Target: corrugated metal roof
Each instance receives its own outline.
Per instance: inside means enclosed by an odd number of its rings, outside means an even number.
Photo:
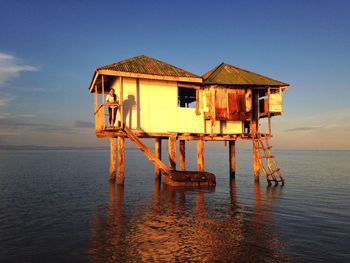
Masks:
[[[289,86],[289,84],[284,83],[264,76],[259,74],[230,65],[228,64],[222,63],[202,76],[203,78],[203,83],[210,84],[238,85],[246,85],[267,86]]]
[[[142,74],[148,74],[162,76],[182,77],[191,78],[201,78],[201,77],[191,73],[182,69],[161,61],[144,55],[133,57],[122,61],[101,67],[96,70],[107,70],[123,72],[128,72]]]

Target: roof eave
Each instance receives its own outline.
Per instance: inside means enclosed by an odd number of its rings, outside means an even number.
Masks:
[[[93,77],[89,86],[89,90],[91,94],[93,91],[92,91],[96,81],[99,74],[97,70],[95,70]]]
[[[255,87],[280,87],[284,90],[288,90],[289,84],[285,83],[277,84],[248,84],[250,83],[245,84],[229,83],[211,82],[204,82],[201,84],[206,85],[217,85],[232,86],[243,87],[241,86],[248,87],[246,86]]]
[[[103,69],[99,69],[95,71],[97,72],[97,73],[102,75],[117,76],[123,77],[138,78],[146,79],[163,80],[174,81],[185,82],[202,83],[202,78],[198,77],[185,77],[160,75],[146,74],[140,73],[128,72],[109,70]]]

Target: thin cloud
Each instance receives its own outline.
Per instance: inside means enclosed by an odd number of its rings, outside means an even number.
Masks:
[[[52,123],[41,123],[25,122],[19,121],[13,118],[0,118],[0,127],[2,127],[6,129],[7,130],[14,130],[19,129],[27,131],[43,132],[56,133],[67,133],[65,132],[74,133],[75,129],[71,126],[59,125]]]
[[[93,128],[94,126],[95,125],[91,122],[85,121],[77,121],[79,120],[75,121],[75,125],[74,126],[78,128]]]
[[[306,126],[302,127],[298,127],[286,130],[284,131],[288,132],[292,132],[305,131],[309,131],[316,130],[321,128],[323,127],[317,126],[319,127],[315,126]]]
[[[0,98],[0,119],[4,119],[9,117],[10,114],[6,112],[4,112],[3,113],[2,108],[6,108],[12,100],[13,99],[8,97],[8,98],[2,96],[6,96],[5,95],[0,93],[0,96],[1,94],[2,98]]]
[[[1,107],[5,107],[10,103],[8,102],[12,101],[12,98],[0,98],[0,109]]]
[[[33,118],[37,116],[34,114],[19,114],[18,117],[23,118]]]
[[[0,86],[17,77],[18,77],[21,72],[34,72],[39,70],[37,67],[29,65],[22,64],[18,59],[11,55],[4,53],[0,52]]]

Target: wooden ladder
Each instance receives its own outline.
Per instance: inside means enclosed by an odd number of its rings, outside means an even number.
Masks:
[[[282,176],[281,172],[276,160],[275,156],[271,154],[272,145],[271,147],[268,140],[270,137],[265,135],[263,138],[260,133],[256,133],[253,139],[254,148],[259,150],[255,151],[259,154],[259,159],[260,167],[262,170],[267,180],[269,186],[273,180],[273,183],[274,181],[276,186],[280,182],[283,187],[284,183],[284,180]],[[264,158],[266,162],[266,167],[263,160]],[[265,139],[265,144],[263,140],[263,139]],[[262,154],[261,152],[262,149]]]
[[[155,165],[159,167],[159,168],[164,174],[171,175],[171,169],[166,165],[158,158],[155,155],[137,136],[133,131],[126,126],[124,126],[123,129],[124,131],[127,135],[130,140],[134,143],[137,148],[141,150],[150,161]]]

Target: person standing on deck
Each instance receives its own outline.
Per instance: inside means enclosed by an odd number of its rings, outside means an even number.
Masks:
[[[116,94],[115,93],[113,88],[111,88],[109,93],[106,97],[106,101],[105,105],[107,105],[110,107],[108,108],[109,114],[109,126],[107,127],[113,127],[114,125],[116,116],[119,103],[119,100]]]

